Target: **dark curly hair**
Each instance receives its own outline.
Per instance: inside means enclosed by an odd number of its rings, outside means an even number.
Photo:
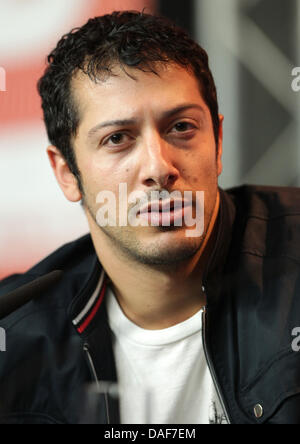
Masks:
[[[207,53],[180,28],[166,18],[133,11],[118,12],[91,19],[83,26],[75,29],[61,38],[56,47],[48,56],[48,65],[43,76],[38,83],[38,90],[41,97],[45,123],[49,141],[59,149],[67,162],[69,167],[81,186],[80,176],[72,144],[72,139],[76,134],[79,123],[79,114],[72,98],[71,81],[74,75],[80,70],[96,82],[112,74],[112,68],[117,64],[124,68],[131,67],[156,73],[155,68],[158,62],[165,63],[175,63],[193,72],[198,81],[203,98],[210,110],[216,143],[218,147],[218,132],[219,128],[218,107],[216,88],[208,63]]]

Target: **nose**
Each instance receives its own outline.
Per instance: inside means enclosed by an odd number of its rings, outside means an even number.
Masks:
[[[140,180],[144,186],[162,188],[167,188],[177,181],[179,175],[179,171],[175,166],[172,157],[174,148],[168,144],[165,140],[163,140],[159,134],[153,133],[146,138],[145,138],[142,144],[141,149],[142,152],[140,168]]]

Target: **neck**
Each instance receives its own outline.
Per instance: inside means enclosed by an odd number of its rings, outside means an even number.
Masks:
[[[94,245],[100,261],[111,281],[111,286],[118,301],[125,315],[138,326],[150,330],[167,328],[184,321],[200,310],[206,303],[205,296],[202,290],[202,275],[215,241],[216,223],[219,207],[219,194],[218,192],[214,211],[204,240],[198,252],[191,258],[175,266],[161,267],[153,267],[132,261],[110,246],[104,244],[110,242],[106,237],[100,239],[96,234],[100,230],[91,230]]]

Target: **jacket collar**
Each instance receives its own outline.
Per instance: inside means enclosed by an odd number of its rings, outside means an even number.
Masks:
[[[215,305],[218,301],[220,293],[222,282],[220,278],[226,265],[229,254],[236,215],[236,209],[233,201],[229,194],[220,188],[219,187],[220,197],[220,206],[218,215],[215,226],[216,232],[215,236],[216,240],[205,270],[203,278],[203,285],[205,289],[208,300],[207,301],[207,305]]]
[[[93,326],[93,322],[103,302],[107,286],[108,276],[100,263],[95,252],[94,252],[89,272],[85,280],[82,284],[81,289],[70,305],[69,310],[69,315],[75,328],[80,335],[84,335],[88,333]]]

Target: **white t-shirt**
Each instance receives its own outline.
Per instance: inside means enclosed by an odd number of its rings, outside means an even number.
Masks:
[[[217,396],[204,353],[202,339],[202,310],[184,322],[162,330],[148,330],[141,328],[132,322],[125,316],[116,299],[110,287],[107,292],[107,307],[109,323],[114,335],[114,349],[120,393],[120,412],[122,424],[226,424],[226,419]]]

